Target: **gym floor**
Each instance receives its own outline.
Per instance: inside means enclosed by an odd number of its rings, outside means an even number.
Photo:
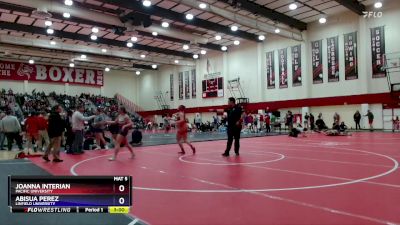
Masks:
[[[361,132],[345,137],[329,137],[319,134],[311,134],[306,137],[290,138],[285,135],[264,137],[245,138],[241,140],[241,156],[221,157],[226,140],[196,142],[197,154],[193,156],[187,147],[187,154],[183,156],[178,155],[179,147],[175,144],[157,145],[136,147],[136,159],[129,159],[127,151],[122,151],[116,162],[110,162],[106,159],[112,154],[111,150],[87,151],[82,155],[63,155],[64,163],[57,164],[44,162],[41,158],[33,158],[29,161],[1,161],[2,189],[7,188],[4,177],[9,174],[96,175],[131,175],[133,179],[133,205],[130,217],[109,215],[22,215],[10,214],[4,206],[0,216],[15,224],[182,224],[355,224],[400,224],[400,174],[398,167],[400,138],[398,134],[375,132]],[[145,134],[144,140],[157,140],[164,143],[173,138],[173,134]],[[216,134],[197,134],[215,138]]]

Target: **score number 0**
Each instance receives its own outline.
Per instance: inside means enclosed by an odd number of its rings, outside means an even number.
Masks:
[[[123,205],[125,202],[125,198],[124,197],[120,197],[118,201],[120,205]],[[119,185],[118,189],[120,192],[124,192],[125,190],[125,186],[123,185]]]

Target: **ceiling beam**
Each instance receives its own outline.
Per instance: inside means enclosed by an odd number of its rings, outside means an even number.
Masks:
[[[334,0],[337,2],[355,13],[359,15],[364,15],[363,13],[366,9],[365,5],[364,5],[356,0]]]
[[[277,22],[277,23],[281,23],[297,29],[301,31],[302,31],[307,29],[307,24],[299,20],[293,18],[284,14],[268,8],[264,6],[257,4],[257,3],[246,0],[219,0],[217,1],[223,2],[227,4],[232,5],[232,1],[235,5],[233,5],[257,15],[264,17]]]
[[[116,59],[123,62],[127,61],[134,62],[140,64],[159,64],[157,65],[164,64],[175,65],[174,59],[169,59],[165,57],[157,57],[149,56],[145,59],[141,58],[138,54],[132,55],[131,53],[122,51],[114,51],[112,50],[106,54],[100,53],[98,47],[94,46],[87,47],[82,45],[71,44],[63,43],[57,43],[57,45],[49,46],[48,40],[36,39],[38,40],[33,40],[26,37],[17,37],[10,35],[0,34],[0,40],[2,48],[0,50],[4,50],[5,46],[19,46],[25,50],[34,49],[41,49],[43,54],[48,54],[50,53],[56,55],[59,53],[68,54],[72,57],[76,57],[77,55],[84,54],[89,56],[89,60],[92,56],[102,57],[105,59],[112,60]],[[179,59],[183,64],[187,64],[194,65],[194,61],[191,59],[185,60]]]
[[[150,7],[146,7],[142,5],[141,1],[112,0],[107,0],[107,3],[119,6],[120,7],[125,8],[148,15],[152,15],[164,18],[194,26],[200,27],[205,29],[214,31],[220,33],[222,33],[241,38],[253,41],[259,41],[257,35],[240,30],[236,31],[231,31],[230,27],[215,23],[195,17],[193,20],[188,20],[185,18],[185,14],[183,14],[154,5]]]
[[[135,68],[139,69],[152,70],[157,70],[158,68],[158,67],[155,69],[151,68],[153,67],[149,65],[137,64],[132,64],[132,67]]]
[[[103,38],[99,37],[96,41],[92,41],[89,36],[90,35],[85,35],[81,34],[68,32],[57,30],[55,30],[54,34],[50,35],[59,38],[65,38],[75,40],[77,40],[94,43],[120,47],[126,47],[127,42]],[[39,34],[49,36],[44,28],[31,26],[1,21],[0,24],[0,28],[4,29],[17,31],[30,33],[35,34]],[[151,52],[159,53],[167,55],[171,55],[178,56],[186,58],[192,58],[192,54],[183,52],[166,49],[138,44],[134,44],[134,49],[139,50]]]
[[[80,18],[72,15],[70,18],[64,18],[62,14],[55,12],[49,12],[52,14],[52,18],[60,20],[68,21],[80,24],[85,24],[102,28],[108,29],[112,29],[119,28],[126,31],[125,27],[108,24]],[[0,1],[0,8],[31,14],[34,9],[35,8],[6,3]],[[170,41],[182,44],[190,44],[191,42],[183,39],[171,37],[164,35],[160,34],[155,38],[162,40]],[[221,51],[221,46],[213,44],[202,44],[201,48],[205,48],[213,50]],[[138,34],[144,36],[154,38],[154,36],[149,32],[139,30],[135,30]],[[80,8],[88,5],[87,4],[79,3]]]

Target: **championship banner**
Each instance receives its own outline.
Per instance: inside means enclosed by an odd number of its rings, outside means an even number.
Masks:
[[[266,53],[266,63],[267,81],[267,88],[270,89],[274,89],[275,87],[275,76],[274,59],[274,51],[272,51]]]
[[[179,100],[183,100],[183,72],[180,72],[178,78],[178,82],[179,84],[178,83],[179,89]]]
[[[339,72],[338,45],[338,36],[335,37],[327,38],[327,46],[328,66],[328,82],[338,82],[339,80]]]
[[[372,62],[372,72],[373,70],[372,77],[375,78],[379,78],[384,77],[387,75],[386,74],[382,67],[384,66],[385,44],[384,26],[380,26],[382,27],[371,28],[371,40]]]
[[[291,47],[292,61],[292,74],[293,86],[300,86],[302,85],[302,81],[301,54],[301,45],[296,45],[298,46],[293,46]]]
[[[353,33],[344,34],[344,46],[345,66],[345,80],[349,80],[358,79],[358,69],[357,48],[357,32],[351,32]]]
[[[192,98],[196,98],[196,70],[192,70],[191,73],[191,80],[192,94]]]
[[[170,100],[173,101],[174,99],[174,75],[172,74],[170,74]]]
[[[42,65],[36,64],[32,65],[26,63],[18,62],[0,61],[0,80],[9,80],[22,81],[39,82],[60,83],[64,84],[66,83],[78,85],[86,85],[91,86],[100,87],[104,85],[104,75],[102,70],[98,70],[75,68],[66,67],[50,65]]]
[[[323,74],[322,55],[322,40],[317,40],[319,41],[314,41],[310,44],[312,44],[312,62],[313,80],[313,84],[323,83]]]
[[[189,99],[190,97],[190,91],[189,76],[189,71],[185,71],[185,99]]]
[[[287,63],[287,50],[285,47],[284,49],[280,49],[278,52],[279,58],[279,88],[287,88],[288,86],[288,82]]]

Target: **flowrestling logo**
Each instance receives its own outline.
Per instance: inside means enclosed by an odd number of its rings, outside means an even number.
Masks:
[[[363,15],[364,13],[363,17],[368,19],[371,18],[381,18],[383,16],[383,12],[367,11],[363,11]]]

